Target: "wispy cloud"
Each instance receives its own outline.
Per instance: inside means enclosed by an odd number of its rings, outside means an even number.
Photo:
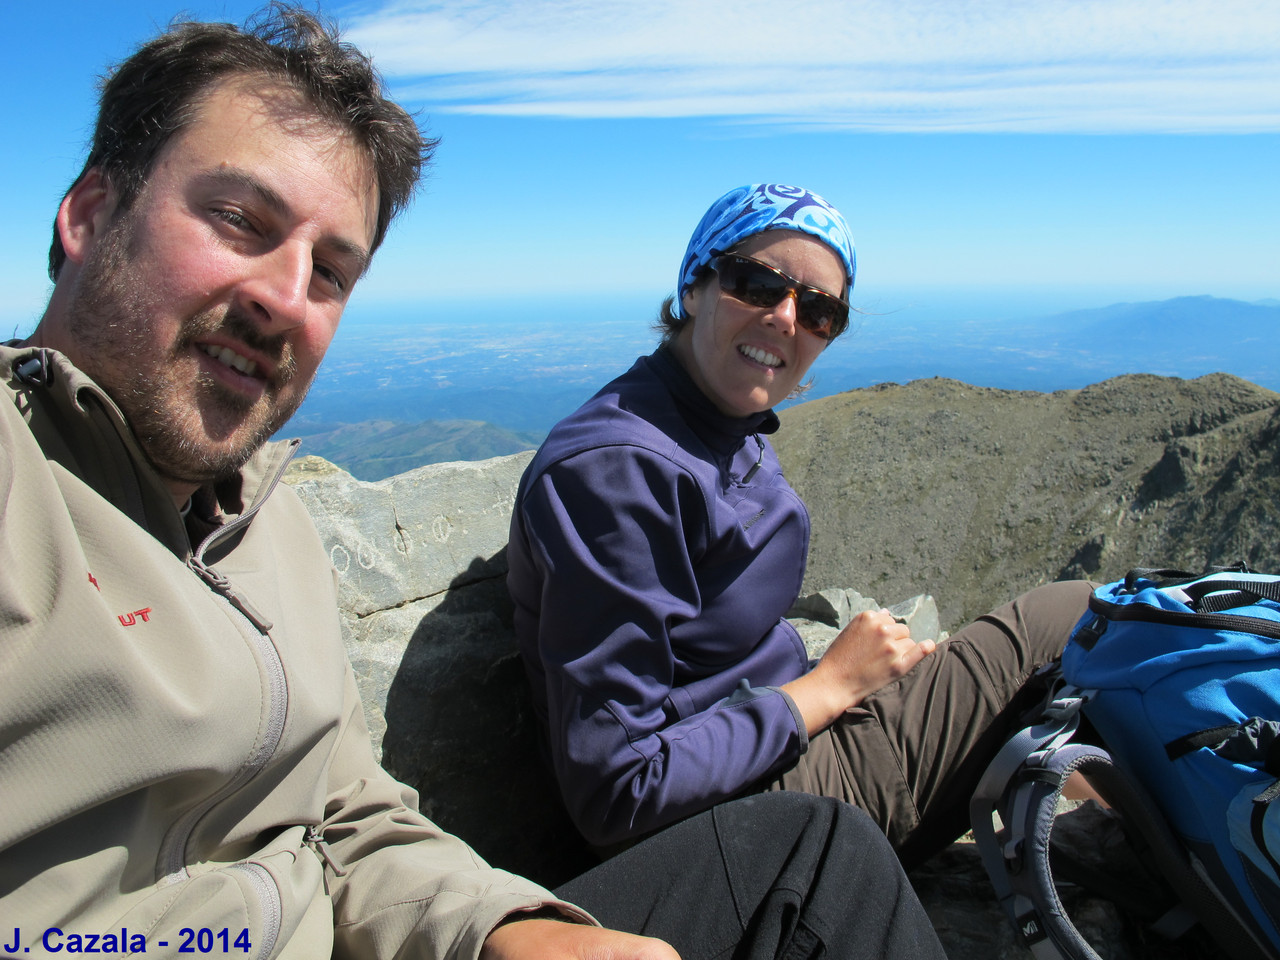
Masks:
[[[401,0],[345,17],[349,38],[372,53],[401,96],[435,111],[560,117],[716,117],[743,122],[898,131],[1190,132],[1280,131],[1280,10],[1274,0],[721,0],[459,0],[447,3]]]

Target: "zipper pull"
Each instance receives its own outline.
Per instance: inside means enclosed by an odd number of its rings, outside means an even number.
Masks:
[[[43,348],[16,364],[12,371],[16,379],[29,386],[38,386],[42,387],[50,385],[52,381],[52,373],[49,363],[47,353]]]
[[[255,609],[247,598],[234,589],[230,581],[214,568],[205,564],[195,556],[187,560],[187,565],[213,590],[223,596],[264,634],[268,633],[273,627],[272,622]]]
[[[342,877],[346,875],[346,869],[336,858],[332,853],[331,848],[324,838],[317,825],[307,825],[304,842],[312,846],[315,851],[324,861],[337,877]]]

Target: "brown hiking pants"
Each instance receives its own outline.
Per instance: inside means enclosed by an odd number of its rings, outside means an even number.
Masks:
[[[965,626],[904,677],[882,688],[814,738],[796,766],[784,774],[770,787],[840,798],[866,811],[885,832],[908,870],[962,834],[969,826],[968,802],[990,759],[1018,725],[1021,714],[1038,703],[1045,693],[1043,683],[1029,681],[1034,671],[1059,655],[1073,626],[1085,611],[1091,583],[1067,580],[1037,588]]]

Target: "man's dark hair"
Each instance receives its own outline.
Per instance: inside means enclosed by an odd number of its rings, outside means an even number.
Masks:
[[[321,117],[350,132],[367,153],[377,176],[378,214],[372,249],[381,243],[392,219],[409,203],[423,167],[439,142],[424,136],[411,115],[384,95],[383,83],[369,59],[352,45],[340,41],[336,26],[318,16],[287,4],[273,3],[247,21],[243,29],[227,23],[181,22],[147,43],[115,69],[102,83],[97,121],[89,154],[76,183],[93,167],[100,168],[117,193],[119,211],[127,211],[140,192],[166,142],[196,119],[203,97],[220,82],[239,76],[282,82],[305,97]],[[56,226],[49,256],[49,275],[55,282],[66,257]]]

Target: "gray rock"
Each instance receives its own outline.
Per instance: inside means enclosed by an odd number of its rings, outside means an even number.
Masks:
[[[375,752],[387,770],[420,792],[422,810],[442,826],[466,838],[491,863],[554,885],[586,869],[594,860],[561,809],[555,787],[541,760],[523,669],[517,656],[505,583],[505,549],[516,488],[531,452],[483,461],[431,465],[383,481],[363,482],[315,457],[302,458],[285,476],[306,505],[336,568],[344,637],[357,679]]]
[[[505,591],[505,548],[513,494],[529,453],[474,463],[433,465],[384,481],[364,483],[316,458],[304,458],[287,476],[309,510],[338,572],[344,635],[357,676],[375,750],[390,773],[419,790],[423,810],[440,825],[465,837],[488,861],[553,886],[585,870],[595,861],[560,808],[557,790],[540,759],[535,724],[512,630],[510,601]],[[956,843],[910,876],[952,960],[1030,957],[999,910],[972,844]],[[1152,944],[1108,902],[1068,890],[1063,900],[1102,956],[1117,960],[1141,957],[1212,958],[1211,947],[1183,953],[1167,944]],[[842,626],[861,610],[878,608],[878,602],[849,589],[826,589],[803,598],[790,613],[812,656],[818,656]],[[942,637],[933,598],[921,594],[889,608],[907,621],[914,637]],[[1078,844],[1096,846],[1109,832],[1095,824],[1076,831]]]
[[[438,608],[450,591],[506,576],[505,549],[516,488],[530,452],[484,461],[429,465],[383,481],[364,482],[316,457],[305,457],[290,468],[287,478],[310,513],[336,571],[345,638],[357,676],[375,746],[378,750],[386,730],[384,708],[393,679],[401,668],[406,646],[420,623]],[[451,632],[442,632],[433,642],[457,656],[471,657],[475,645]]]
[[[799,598],[787,615],[800,635],[810,659],[818,659],[842,629],[859,613],[869,610],[879,610],[882,605],[852,589],[829,588]],[[943,640],[948,635],[940,630],[937,606],[933,597],[921,594],[886,608],[895,616],[905,621],[912,638],[918,642],[924,639]]]
[[[511,510],[520,476],[533,454],[526,452],[484,461],[433,464],[382,481],[362,483],[339,469],[317,469],[316,458],[307,458],[290,472],[290,481],[311,514],[337,572],[343,609],[359,617],[439,594],[463,584],[505,575],[505,562],[501,559],[507,540]]]
[[[800,618],[816,621],[838,629],[843,628],[859,613],[880,608],[874,599],[866,598],[855,590],[838,588],[828,588],[799,598],[788,613],[788,618]]]
[[[912,637],[917,643],[925,639],[932,639],[939,642],[946,639],[948,635],[940,628],[938,608],[932,596],[920,594],[906,600],[888,607],[890,613],[906,622]]]

